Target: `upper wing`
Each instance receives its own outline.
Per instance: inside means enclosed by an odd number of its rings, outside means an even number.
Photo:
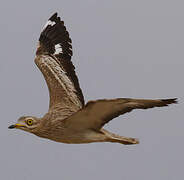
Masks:
[[[157,107],[168,106],[168,104],[177,103],[176,99],[162,99],[156,100],[136,99],[120,98],[118,99],[106,100],[102,100],[92,101],[88,102],[84,108],[73,116],[73,118],[69,119],[68,124],[74,128],[86,128],[99,129],[101,128],[107,123],[114,118],[131,111],[134,109],[145,109]]]
[[[71,38],[70,40],[69,34],[66,30],[65,25],[64,27],[64,22],[60,20],[60,17],[58,17],[56,12],[47,22],[44,27],[41,33],[36,54],[35,62],[38,67],[41,71],[47,83],[50,95],[50,109],[55,108],[59,104],[64,108],[68,108],[73,109],[74,112],[80,109],[84,106],[84,98],[81,90],[79,84],[78,79],[75,73],[75,68],[71,61],[72,51]]]

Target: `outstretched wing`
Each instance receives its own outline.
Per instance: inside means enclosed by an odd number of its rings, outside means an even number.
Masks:
[[[156,100],[138,99],[118,98],[120,99],[105,100],[101,100],[93,101],[88,102],[84,108],[73,116],[73,118],[69,119],[68,123],[74,128],[82,128],[87,129],[85,128],[99,129],[101,128],[107,123],[114,118],[131,111],[134,109],[145,109],[157,107],[168,106],[168,104],[177,103],[176,99],[160,99]]]
[[[71,40],[65,26],[64,27],[64,22],[60,20],[60,17],[58,17],[56,12],[47,22],[44,27],[41,33],[36,54],[35,62],[38,67],[41,71],[47,83],[49,91],[50,97],[50,106],[49,104],[50,109],[61,106],[64,108],[62,109],[70,108],[70,110],[75,112],[80,109],[84,106],[84,98],[81,89],[79,85],[78,79],[75,73],[75,68],[71,61],[72,53],[72,49]]]

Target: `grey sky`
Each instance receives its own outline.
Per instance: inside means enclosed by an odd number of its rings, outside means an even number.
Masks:
[[[133,0],[129,1],[115,0],[66,0],[49,1],[33,0],[29,1],[21,0],[12,1],[8,0],[1,0],[0,5],[1,48],[0,59],[0,99],[1,115],[0,138],[1,145],[0,152],[0,179],[12,180],[55,179],[83,179],[92,180],[96,179],[117,180],[174,180],[183,178],[184,156],[183,158],[184,146],[183,96],[184,88],[183,82],[184,54],[184,2],[177,0],[156,0],[152,1],[144,0]],[[111,121],[106,127],[121,135],[140,138],[140,144],[133,146],[124,146],[120,144],[100,143],[81,145],[70,145],[58,143],[43,139],[19,130],[8,130],[7,126],[16,121],[19,116],[26,115],[42,116],[48,109],[48,90],[41,74],[34,63],[34,59],[37,40],[44,23],[56,10],[63,19],[73,41],[73,49],[74,53],[73,60],[86,101],[93,99],[123,97],[146,98],[169,98],[178,97],[180,103],[166,108],[157,108],[145,111],[137,110]]]

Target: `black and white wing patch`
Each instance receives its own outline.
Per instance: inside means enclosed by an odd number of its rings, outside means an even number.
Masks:
[[[62,100],[68,99],[76,104],[81,107],[84,105],[84,98],[81,89],[79,85],[78,79],[75,73],[75,68],[71,61],[72,54],[72,42],[67,31],[63,21],[60,20],[60,17],[57,16],[57,12],[51,16],[45,25],[41,33],[37,50],[36,54],[37,56],[35,62],[39,68],[42,72],[47,82],[49,88],[51,100],[50,101],[50,106],[57,101]],[[55,82],[55,85],[53,86],[52,82]]]
[[[44,44],[44,51],[50,54],[57,55],[64,59],[71,60],[71,56],[73,55],[72,48],[71,42],[72,44],[72,42],[67,31],[65,25],[64,27],[64,22],[60,20],[60,17],[57,17],[57,13],[55,13],[47,22],[44,27],[39,39],[39,41],[43,46]]]

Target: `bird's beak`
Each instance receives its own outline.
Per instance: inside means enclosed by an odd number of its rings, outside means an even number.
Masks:
[[[11,129],[15,128],[24,127],[24,125],[20,124],[17,123],[17,124],[9,126],[8,128]]]
[[[16,127],[16,125],[11,125],[7,128],[12,129]]]

